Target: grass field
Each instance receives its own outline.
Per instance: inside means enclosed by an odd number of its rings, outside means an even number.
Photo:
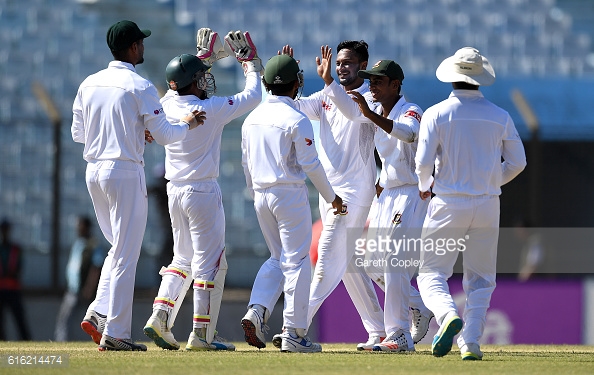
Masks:
[[[55,343],[51,342],[0,342],[0,374],[124,374],[128,375],[137,374],[149,375],[156,374],[273,374],[277,375],[292,374],[410,374],[570,374],[594,374],[594,346],[532,346],[526,345],[498,346],[488,345],[481,348],[485,352],[483,361],[462,361],[457,350],[442,358],[431,357],[429,345],[418,345],[416,353],[404,354],[357,352],[354,344],[323,344],[323,353],[310,354],[294,353],[281,353],[269,343],[267,348],[260,351],[243,343],[236,343],[237,352],[203,352],[163,351],[151,343],[146,343],[149,348],[147,352],[99,352],[92,342]],[[7,365],[7,356],[17,354],[21,356],[60,355],[68,357],[68,364],[61,367],[44,365]]]

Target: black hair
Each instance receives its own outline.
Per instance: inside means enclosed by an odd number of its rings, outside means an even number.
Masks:
[[[466,82],[453,82],[452,84],[455,89],[472,90],[478,90],[479,88],[479,86],[478,85],[474,85]]]
[[[366,62],[369,60],[368,45],[365,41],[346,40],[338,44],[337,49],[337,53],[343,49],[348,49],[354,51],[358,57],[360,62]]]

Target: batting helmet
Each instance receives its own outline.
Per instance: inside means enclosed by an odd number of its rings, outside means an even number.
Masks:
[[[200,77],[200,73],[204,73],[208,71],[209,67],[204,64],[197,56],[189,54],[182,54],[172,59],[168,64],[166,68],[166,79],[168,87],[173,90],[178,90],[190,85],[193,81],[197,81]]]

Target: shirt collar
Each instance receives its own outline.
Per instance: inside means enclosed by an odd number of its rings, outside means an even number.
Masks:
[[[108,67],[112,68],[127,69],[132,70],[130,71],[136,72],[135,67],[135,66],[129,63],[117,60],[114,60],[109,63]]]
[[[295,108],[296,106],[294,102],[294,100],[287,96],[278,96],[270,94],[267,97],[267,101],[272,103],[277,102],[281,102],[291,106],[291,107]]]
[[[482,98],[483,96],[482,92],[479,90],[472,90],[456,89],[451,92],[451,93],[449,97],[477,97]]]

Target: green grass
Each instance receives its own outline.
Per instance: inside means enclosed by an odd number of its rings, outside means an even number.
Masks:
[[[273,374],[277,375],[292,374],[318,375],[325,374],[362,374],[366,373],[381,374],[491,374],[594,374],[594,346],[541,346],[519,345],[501,346],[487,345],[481,348],[484,352],[483,361],[462,361],[457,350],[442,358],[431,357],[429,345],[418,345],[416,353],[403,354],[356,352],[354,344],[323,344],[323,353],[310,354],[292,353],[281,353],[269,343],[267,348],[260,351],[243,343],[236,343],[237,352],[203,352],[163,351],[151,343],[146,343],[149,348],[147,352],[99,352],[93,343],[81,342],[55,343],[51,342],[0,342],[0,356],[5,362],[8,354],[30,355],[53,354],[68,355],[68,365],[64,367],[38,366],[9,366],[5,363],[0,364],[0,374],[101,374],[105,375],[118,374],[166,375],[183,374]]]

